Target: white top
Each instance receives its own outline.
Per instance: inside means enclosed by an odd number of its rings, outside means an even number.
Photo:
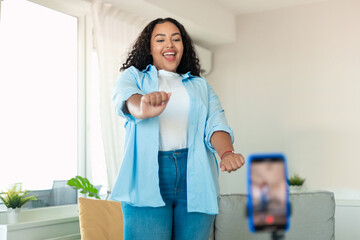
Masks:
[[[171,72],[164,70],[158,70],[159,86],[159,91],[171,92],[172,94],[168,103],[165,109],[159,116],[159,122],[160,132],[159,145],[160,151],[167,151],[179,149],[187,148],[187,141],[188,121],[190,105],[190,99],[186,89],[183,84],[181,76],[177,73]]]

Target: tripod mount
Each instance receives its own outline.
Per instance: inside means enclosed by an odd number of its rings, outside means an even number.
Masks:
[[[272,232],[271,233],[271,239],[274,240],[282,240],[284,239],[284,235],[283,231],[279,231],[277,230]]]

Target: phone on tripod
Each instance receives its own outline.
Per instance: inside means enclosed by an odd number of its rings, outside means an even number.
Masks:
[[[249,200],[248,198],[247,208],[249,220],[249,227],[252,232],[266,231],[270,231],[274,232],[280,230],[287,230],[289,227],[290,206],[287,179],[288,179],[286,162],[285,157],[281,154],[251,154],[248,159],[248,192]]]

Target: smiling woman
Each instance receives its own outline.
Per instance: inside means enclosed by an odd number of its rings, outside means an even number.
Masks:
[[[217,96],[204,78],[200,76],[200,64],[191,39],[182,24],[171,18],[159,18],[150,22],[139,35],[121,70],[125,70],[116,81],[113,98],[116,113],[127,121],[125,125],[126,131],[125,147],[123,161],[111,195],[112,200],[121,201],[124,219],[124,239],[142,239],[146,238],[157,239],[208,239],[211,226],[218,211],[218,167],[214,153],[218,153],[221,158],[220,167],[222,171],[232,172],[243,166],[244,162],[242,155],[234,152],[232,131],[226,121],[224,111]]]
[[[77,174],[77,158],[78,154],[77,145],[78,132],[77,121],[78,112],[77,101],[77,18],[41,6],[24,0],[2,1],[0,60],[1,72],[0,103],[2,115],[0,125],[0,143],[1,147],[0,156],[1,162],[0,189],[4,189],[13,183],[22,182],[24,187],[29,190],[52,189],[54,179],[68,179]]]

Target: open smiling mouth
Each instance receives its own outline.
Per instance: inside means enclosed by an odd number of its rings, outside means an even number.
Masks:
[[[175,52],[166,52],[168,53],[164,53],[163,56],[164,56],[166,60],[171,61],[175,60],[175,54],[176,56]]]

